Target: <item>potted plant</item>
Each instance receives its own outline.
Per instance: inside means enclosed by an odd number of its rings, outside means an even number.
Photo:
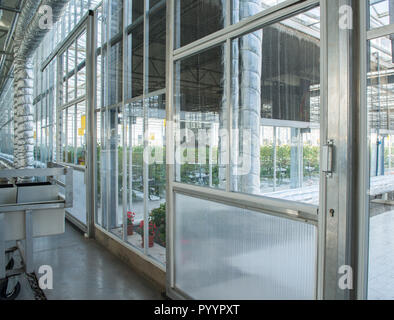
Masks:
[[[155,235],[155,241],[156,243],[161,245],[166,248],[166,203],[162,203],[158,208],[152,210],[150,215],[151,219],[156,226],[157,227],[157,231]]]
[[[129,236],[133,235],[133,231],[134,223],[135,213],[129,211],[127,214],[127,235]]]
[[[154,238],[156,233],[156,229],[157,229],[155,224],[153,221],[149,221],[149,247],[153,247],[154,243]],[[142,247],[144,247],[144,221],[142,220],[139,227],[141,232],[142,240]]]

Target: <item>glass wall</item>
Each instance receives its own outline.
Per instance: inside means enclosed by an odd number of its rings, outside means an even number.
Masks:
[[[165,264],[165,233],[166,211],[165,201],[166,197],[165,186],[166,180],[165,157],[165,101],[166,29],[166,1],[133,1],[104,1],[102,8],[98,15],[98,81],[98,103],[96,111],[97,127],[97,154],[98,162],[96,179],[98,192],[96,197],[97,213],[96,222],[114,235],[163,265]],[[143,241],[144,233],[148,234],[149,244]]]
[[[47,34],[33,55],[34,63],[34,87],[33,91],[34,103],[34,116],[35,158],[37,166],[45,166],[48,161],[56,161],[85,166],[86,141],[82,129],[84,121],[83,103],[76,104],[68,109],[63,111],[58,119],[56,113],[56,102],[59,97],[61,106],[85,94],[86,87],[86,33],[81,35],[76,42],[72,44],[62,58],[63,81],[61,87],[61,92],[57,92],[57,62],[55,58],[41,71],[42,64],[46,61],[78,23],[88,9],[93,9],[101,2],[98,0],[70,0],[67,5],[62,17]],[[60,149],[56,148],[57,119],[61,121],[60,138],[58,142]],[[61,154],[56,154],[57,149]]]

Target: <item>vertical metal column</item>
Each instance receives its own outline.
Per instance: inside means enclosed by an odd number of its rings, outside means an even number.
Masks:
[[[33,211],[31,210],[26,210],[25,215],[25,231],[26,235],[25,244],[25,254],[26,274],[30,274],[34,272],[33,248]]]
[[[149,185],[149,168],[148,163],[149,159],[146,158],[147,155],[145,151],[148,149],[148,132],[149,128],[148,119],[149,119],[148,112],[149,105],[145,97],[148,92],[149,63],[149,0],[144,0],[144,27],[143,52],[143,113],[144,117],[143,124],[144,149],[143,164],[143,174],[144,206],[144,254],[147,255],[149,246],[149,216],[148,207]]]
[[[344,289],[339,286],[339,281],[342,274],[338,273],[342,266],[350,266],[356,271],[355,231],[357,214],[357,174],[358,167],[357,158],[357,138],[356,134],[359,108],[358,94],[359,90],[359,60],[360,56],[358,30],[351,25],[345,28],[339,26],[340,8],[344,6],[353,9],[358,6],[358,1],[352,0],[325,0],[322,5],[323,27],[323,77],[323,109],[322,141],[332,140],[334,144],[334,152],[333,156],[334,172],[331,177],[322,176],[321,185],[322,184],[319,237],[319,272],[324,271],[319,276],[319,298],[331,300],[341,300],[354,299],[356,293],[352,290]],[[358,24],[359,10],[353,10],[353,23]]]
[[[167,0],[166,19],[166,50],[167,54],[166,63],[166,144],[167,148],[166,157],[166,170],[167,174],[166,181],[166,260],[166,288],[167,292],[175,286],[174,275],[174,237],[172,236],[174,227],[174,199],[173,190],[171,189],[172,183],[175,177],[174,166],[174,144],[173,119],[174,121],[173,113],[174,93],[173,89],[174,81],[174,64],[173,59],[174,37],[174,1],[176,0]]]
[[[87,151],[86,172],[87,176],[86,193],[87,228],[87,237],[91,238],[94,237],[95,211],[96,212],[95,198],[96,182],[95,176],[96,168],[96,147],[97,143],[96,138],[96,115],[95,111],[96,105],[96,13],[90,9],[87,24],[87,52],[86,59],[87,70],[86,89],[87,98],[86,103],[87,125]]]
[[[127,214],[128,210],[127,205],[127,149],[127,123],[128,115],[126,115],[126,110],[125,106],[127,87],[127,75],[128,61],[126,58],[127,54],[128,42],[126,26],[128,25],[129,1],[127,0],[123,0],[123,18],[122,25],[123,41],[122,48],[123,52],[122,57],[122,96],[122,133],[123,131],[122,140],[123,151],[122,156],[123,156],[122,161],[123,166],[122,175],[123,176],[122,183],[122,189],[123,187],[122,196],[122,205],[123,237],[123,241],[127,242],[128,240],[127,232],[128,224]]]
[[[4,229],[4,217],[5,217],[4,213],[0,213],[0,280],[5,278],[6,274],[6,269],[5,271],[6,266],[5,255],[5,248]]]

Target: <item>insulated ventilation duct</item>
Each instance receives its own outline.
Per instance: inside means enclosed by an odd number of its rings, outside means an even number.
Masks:
[[[36,0],[27,0],[19,17],[15,32],[14,59],[14,126],[15,130],[14,147],[14,165],[16,169],[33,167],[34,159],[34,128],[33,93],[33,85],[34,79],[32,57],[33,53],[50,29],[40,27],[41,22],[46,18],[43,16],[49,14],[45,11],[40,12],[39,8],[43,6],[49,6],[52,10],[52,22],[56,23],[61,16],[65,7],[69,0],[43,0],[40,2]]]

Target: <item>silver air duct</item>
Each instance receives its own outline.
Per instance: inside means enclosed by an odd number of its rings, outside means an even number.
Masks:
[[[14,162],[15,168],[29,168],[33,167],[34,159],[34,121],[33,117],[34,113],[33,108],[33,70],[32,55],[46,34],[51,29],[39,27],[47,12],[39,12],[39,8],[43,6],[49,6],[52,10],[52,22],[55,23],[61,17],[64,8],[69,0],[42,0],[40,4],[37,0],[27,0],[18,21],[16,29],[14,52],[14,103],[15,107],[14,118],[15,127],[14,156]]]

